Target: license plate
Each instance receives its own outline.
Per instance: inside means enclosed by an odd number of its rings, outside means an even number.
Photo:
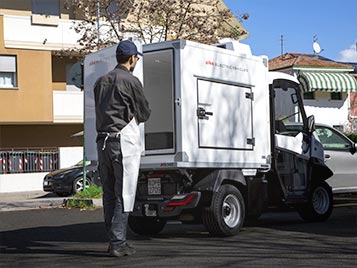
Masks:
[[[161,179],[159,178],[148,178],[148,195],[160,195],[161,193]]]

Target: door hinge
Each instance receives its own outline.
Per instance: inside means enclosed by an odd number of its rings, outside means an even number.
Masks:
[[[254,137],[252,138],[247,138],[247,144],[255,146],[255,138]]]
[[[246,91],[245,96],[247,99],[251,99],[253,102],[254,98],[254,93],[252,92],[247,92]]]

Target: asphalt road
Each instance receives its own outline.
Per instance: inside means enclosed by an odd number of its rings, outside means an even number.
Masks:
[[[159,267],[290,267],[322,267],[357,267],[357,202],[337,205],[330,219],[324,223],[304,223],[295,212],[281,213],[265,213],[258,222],[245,225],[240,234],[234,237],[224,238],[211,237],[201,225],[183,225],[176,223],[167,225],[162,233],[152,238],[139,236],[130,232],[128,236],[129,242],[138,250],[135,255],[118,259],[110,257],[105,253],[107,242],[102,221],[102,208],[90,211],[82,211],[75,209],[43,209],[19,211],[0,211],[0,267],[87,267]]]

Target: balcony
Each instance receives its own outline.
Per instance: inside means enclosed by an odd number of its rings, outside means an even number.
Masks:
[[[41,50],[59,50],[68,48],[72,48],[77,45],[77,41],[79,37],[71,27],[73,26],[73,21],[56,18],[57,19],[47,18],[45,22],[43,17],[40,18],[27,16],[4,15],[4,41],[6,49],[7,48],[40,49]]]
[[[84,111],[83,93],[82,91],[53,91],[53,123],[83,123],[83,109]]]

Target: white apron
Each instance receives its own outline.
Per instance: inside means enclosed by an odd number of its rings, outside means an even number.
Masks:
[[[124,212],[132,212],[134,207],[135,199],[138,177],[140,162],[142,148],[141,144],[141,140],[139,127],[136,122],[135,117],[120,131],[120,138],[122,155],[123,173],[123,185],[122,194],[124,206]]]

